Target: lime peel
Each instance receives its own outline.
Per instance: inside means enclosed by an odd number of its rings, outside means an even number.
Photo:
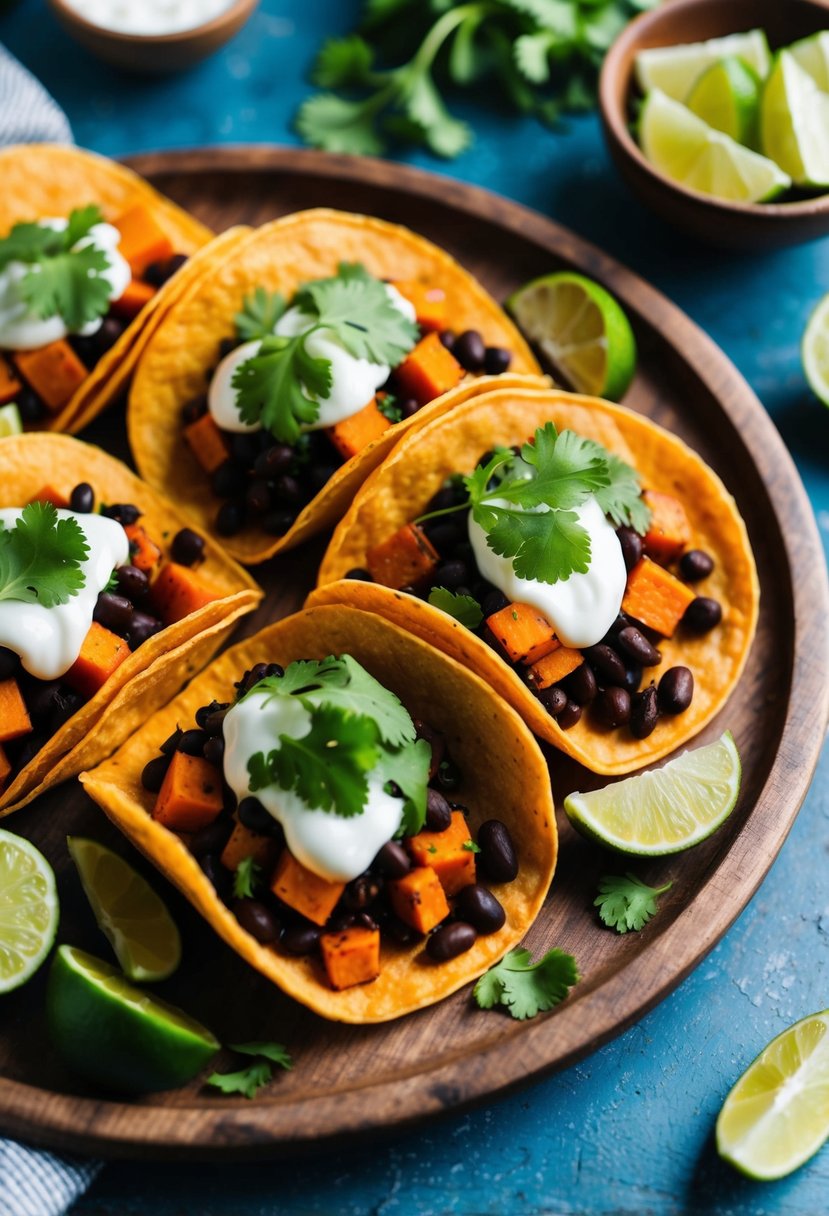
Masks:
[[[801,351],[803,368],[809,385],[816,395],[825,405],[829,406],[829,293],[819,303],[812,313],[803,336]]]

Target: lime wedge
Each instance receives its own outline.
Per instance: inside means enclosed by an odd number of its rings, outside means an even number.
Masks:
[[[572,793],[564,800],[564,809],[575,827],[604,846],[626,853],[644,856],[657,856],[681,851],[699,843],[719,827],[733,810],[739,792],[741,771],[740,759],[732,734],[727,731],[715,743],[685,752],[659,769],[647,771],[588,793]]]
[[[639,132],[642,149],[648,160],[663,174],[686,188],[732,202],[758,202],[772,199],[791,185],[790,178],[771,160],[742,146],[725,134],[710,127],[688,109],[659,90],[654,90],[647,96],[641,115]]]
[[[829,186],[829,95],[822,92],[813,79],[787,51],[779,54],[763,91],[760,110],[761,147],[765,155],[770,157],[799,185],[821,187]]]
[[[775,1037],[743,1074],[727,1097],[717,1121],[716,1136],[719,1155],[743,1173],[756,1180],[774,1180],[787,1175],[813,1156],[829,1136],[829,1009],[804,1018]]]
[[[695,83],[705,70],[718,60],[727,57],[739,57],[754,70],[761,79],[767,75],[771,59],[767,38],[763,30],[757,29],[701,42],[642,50],[636,57],[635,70],[638,83],[645,94],[656,88],[678,101],[685,101]]]
[[[817,396],[825,405],[829,406],[829,294],[820,301],[811,316],[803,337],[801,351],[803,368],[809,385]]]
[[[823,31],[810,37],[800,40],[788,48],[789,52],[802,68],[811,76],[822,91],[829,92],[829,31]]]
[[[693,87],[686,103],[689,109],[711,127],[726,134],[741,144],[752,144],[756,138],[760,93],[760,81],[754,70],[735,56],[721,60],[705,70]]]
[[[635,340],[629,321],[617,301],[600,285],[577,273],[561,272],[535,279],[517,290],[507,301],[507,307],[526,336],[538,346],[577,391],[618,401],[625,393],[636,371],[637,353]]]
[[[23,426],[18,407],[15,403],[10,403],[0,408],[0,438],[23,433]]]
[[[192,1079],[210,1060],[221,1045],[206,1028],[179,1009],[157,999],[130,985],[114,967],[82,951],[66,945],[59,947],[51,968],[47,993],[47,1018],[52,1041],[68,1066],[78,1074],[110,1090],[137,1093],[174,1088]]]
[[[5,830],[0,830],[0,994],[6,993],[25,983],[41,965],[53,944],[59,920],[59,907],[54,874],[46,859],[30,842]]]
[[[99,926],[109,941],[125,974],[135,982],[166,979],[177,967],[181,958],[181,942],[179,932],[163,901],[146,881],[127,861],[105,846],[93,840],[77,837],[67,837],[69,851],[78,870],[84,890]]]

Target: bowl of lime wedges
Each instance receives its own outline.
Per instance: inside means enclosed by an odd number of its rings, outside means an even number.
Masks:
[[[638,198],[669,222],[707,242],[730,248],[767,249],[810,240],[829,233],[829,0],[670,0],[633,21],[621,34],[606,57],[600,81],[600,111],[609,149],[618,169]]]

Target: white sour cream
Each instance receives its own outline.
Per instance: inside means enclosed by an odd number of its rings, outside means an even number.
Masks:
[[[38,267],[13,260],[0,273],[0,348],[11,350],[32,350],[66,337],[69,331],[63,318],[57,315],[41,320],[31,312],[21,295],[20,282],[30,272],[38,273]],[[93,245],[104,252],[109,264],[100,274],[110,285],[109,300],[117,299],[124,293],[132,277],[130,267],[117,248],[121,237],[118,229],[107,223],[95,224],[73,248],[78,249]],[[67,227],[67,219],[50,218],[39,221],[39,225],[61,231]],[[98,318],[76,331],[84,337],[96,332],[102,324],[102,318]]]
[[[328,881],[349,882],[365,871],[381,847],[392,838],[400,826],[404,804],[400,797],[393,797],[383,790],[383,780],[369,775],[367,803],[361,814],[348,818],[311,807],[296,794],[273,785],[258,790],[253,794],[282,826],[290,853],[306,868]],[[223,725],[225,743],[224,762],[225,778],[239,801],[251,794],[247,764],[250,757],[260,751],[266,755],[278,745],[279,737],[284,734],[297,739],[307,734],[311,726],[311,715],[297,699],[270,695],[263,692],[249,695],[226,713]]]
[[[375,393],[388,378],[392,368],[350,355],[332,331],[322,329],[310,334],[304,346],[311,356],[328,360],[331,365],[332,384],[329,396],[323,399],[307,392],[308,399],[319,403],[319,415],[313,423],[301,426],[303,430],[316,430],[330,427],[357,413],[371,401]],[[233,432],[256,431],[261,429],[261,423],[249,424],[243,422],[239,415],[232,379],[237,368],[257,353],[260,343],[253,340],[237,348],[222,360],[215,372],[208,390],[208,407],[217,425],[222,429]],[[284,312],[274,328],[276,336],[296,337],[313,327],[313,319],[296,307]],[[414,323],[416,316],[414,306],[391,285],[385,284],[386,292],[394,307]]]
[[[234,0],[67,0],[68,6],[84,19],[102,28],[125,34],[144,36],[163,35],[198,28],[227,11]]]
[[[583,505],[574,509],[591,542],[591,562],[587,573],[572,573],[568,579],[553,584],[517,577],[511,559],[496,555],[488,545],[486,533],[469,513],[469,538],[482,576],[502,591],[511,602],[524,603],[538,610],[549,622],[564,645],[580,649],[596,644],[604,637],[619,612],[626,585],[627,574],[620,544],[614,528],[606,518],[595,498],[592,494]]]
[[[129,542],[123,527],[114,520],[95,514],[77,514],[67,510],[58,510],[58,518],[74,518],[84,532],[90,550],[82,567],[86,579],[83,588],[65,603],[51,608],[13,600],[0,600],[0,644],[19,655],[24,669],[39,680],[59,679],[75,662],[91,624],[98,594],[106,586],[114,567],[127,563],[129,556]],[[0,509],[0,520],[6,528],[13,527],[23,509]]]

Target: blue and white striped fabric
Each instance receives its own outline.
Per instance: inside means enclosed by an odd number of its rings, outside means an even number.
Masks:
[[[0,146],[24,142],[72,142],[72,132],[66,116],[42,85],[0,45]]]

